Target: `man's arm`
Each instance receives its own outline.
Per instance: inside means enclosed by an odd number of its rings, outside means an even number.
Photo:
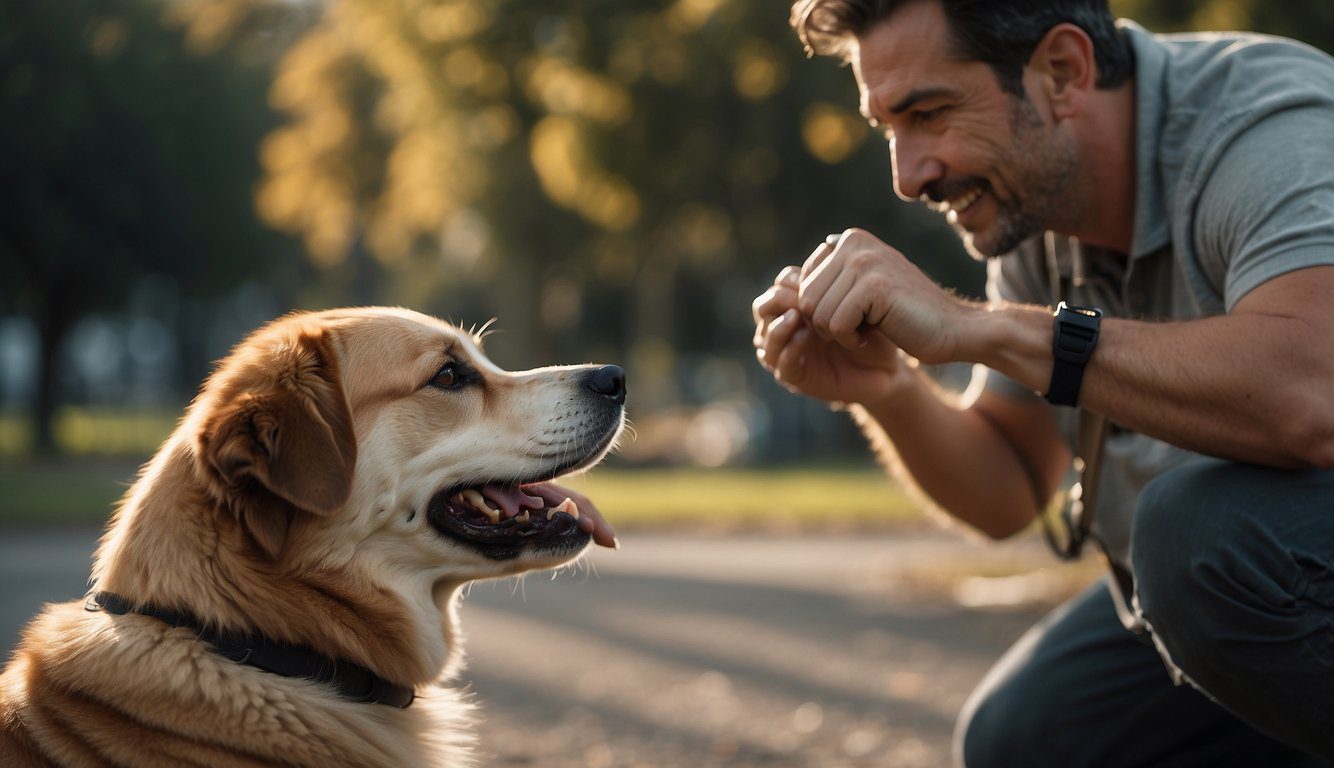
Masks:
[[[755,303],[756,334],[754,341],[759,361],[789,390],[827,401],[852,403],[851,411],[887,468],[902,481],[915,486],[945,511],[992,537],[1001,538],[1021,530],[1056,488],[1069,458],[1045,404],[1014,401],[992,392],[960,398],[944,392],[907,360],[900,359],[899,351],[878,331],[869,333],[851,349],[819,336],[796,310],[799,269],[789,267]]]
[[[1263,283],[1241,299],[1230,314],[1180,322],[1159,323],[1104,319],[1097,348],[1085,372],[1080,403],[1129,428],[1200,453],[1275,467],[1334,467],[1334,267],[1322,266],[1294,271]],[[993,309],[977,306],[968,309],[960,329],[959,358],[983,363],[1043,393],[1050,382],[1052,318],[1043,308],[1012,306]]]
[[[1084,376],[1080,403],[1127,427],[1199,453],[1276,467],[1334,467],[1334,308],[1334,267],[1322,266],[1293,271],[1264,283],[1240,298],[1230,314],[1172,323],[1104,319],[1098,345]],[[862,230],[849,230],[833,252],[809,261],[803,271],[798,305],[817,333],[846,347],[856,347],[867,326],[877,329],[908,354],[930,363],[958,361],[982,363],[1042,393],[1048,390],[1052,367],[1052,317],[1044,307],[1014,305],[991,306],[959,299],[936,286],[901,254]]]
[[[913,483],[941,509],[993,538],[1005,538],[1024,529],[1055,491],[1071,458],[1052,421],[1048,406],[1039,402],[1020,402],[984,389],[977,399],[951,397],[918,372],[918,384],[883,402],[852,406],[852,413],[884,463],[899,479]]]

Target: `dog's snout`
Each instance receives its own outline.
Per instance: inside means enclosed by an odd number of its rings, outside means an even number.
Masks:
[[[617,365],[607,365],[592,371],[585,380],[585,386],[594,393],[608,398],[619,404],[624,404],[626,396],[625,371]]]

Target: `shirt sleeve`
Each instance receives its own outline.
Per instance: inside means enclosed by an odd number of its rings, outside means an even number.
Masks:
[[[1283,274],[1309,267],[1334,264],[1334,103],[1310,105],[1273,113],[1241,133],[1222,152],[1202,188],[1196,205],[1195,238],[1201,268],[1215,286],[1222,285],[1224,307],[1230,312],[1241,299],[1257,286]]]

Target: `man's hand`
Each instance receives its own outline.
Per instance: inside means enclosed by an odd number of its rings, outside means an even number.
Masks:
[[[815,333],[852,351],[861,348],[876,331],[920,361],[933,364],[959,360],[959,343],[963,336],[960,326],[972,308],[946,292],[897,251],[862,229],[850,229],[814,251],[802,268],[796,306]]]
[[[849,348],[816,334],[797,309],[800,269],[792,265],[781,272],[772,286],[754,301],[753,310],[756,327],[753,342],[759,362],[774,375],[776,380],[792,391],[825,401],[853,403],[874,403],[890,397],[911,374],[906,364],[900,360],[899,350],[879,331],[872,329],[863,334],[864,343]],[[828,245],[816,250],[828,250]]]

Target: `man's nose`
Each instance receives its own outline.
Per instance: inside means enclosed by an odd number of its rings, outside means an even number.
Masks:
[[[895,137],[890,144],[892,166],[896,194],[905,201],[912,202],[919,200],[929,185],[943,176],[944,166],[930,150],[927,142],[916,140],[905,140],[901,137]]]

